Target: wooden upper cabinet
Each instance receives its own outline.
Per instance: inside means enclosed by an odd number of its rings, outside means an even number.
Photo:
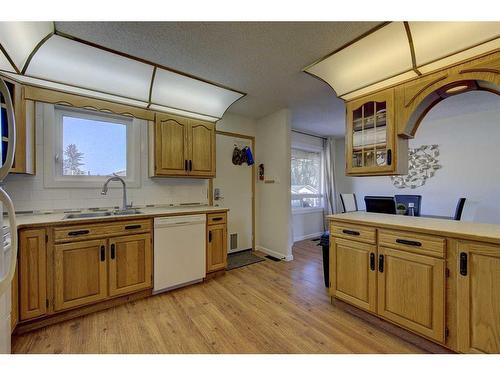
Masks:
[[[210,177],[215,177],[215,127],[213,123],[195,120],[190,120],[189,125],[188,141],[189,147],[189,175],[203,176]]]
[[[458,351],[465,353],[500,353],[500,246],[489,245],[470,242],[458,242],[457,249],[457,273],[457,335]]]
[[[331,275],[331,295],[368,311],[376,312],[376,276],[375,261],[377,252],[375,245],[368,244],[356,241],[331,237],[330,248],[331,255],[330,259]]]
[[[408,155],[408,141],[397,137],[394,119],[394,89],[390,89],[355,100],[347,103],[346,123],[346,175],[386,175],[406,173],[408,165],[407,161]]]
[[[158,114],[156,119],[154,133],[154,163],[155,175],[183,176],[187,175],[188,146],[186,138],[187,136],[188,120],[180,117],[162,114]]]
[[[177,177],[181,176],[188,177],[204,177],[206,178],[215,177],[215,124],[206,121],[196,120],[165,114],[157,114],[154,129],[150,131],[150,175],[158,177],[165,176]]]
[[[7,79],[3,78],[6,83],[9,90],[14,108],[14,113],[16,125],[16,147],[13,164],[10,172],[15,173],[30,174],[34,175],[36,171],[35,168],[35,103],[30,100],[25,100],[25,88],[21,85]],[[2,149],[7,149],[8,135],[7,126],[2,121]],[[6,109],[2,98],[1,106],[2,118],[4,118]]]
[[[23,320],[34,318],[44,315],[47,310],[47,303],[46,254],[46,238],[44,229],[34,229],[32,230],[21,230],[19,234],[19,311],[20,319]]]
[[[378,247],[378,314],[398,324],[444,344],[445,336],[445,260],[384,247]]]
[[[91,240],[57,245],[54,246],[54,310],[57,311],[100,301],[107,297],[107,273],[106,250],[107,240]]]
[[[145,289],[151,288],[152,284],[152,260],[151,235],[149,234],[142,234],[113,238],[109,240],[109,295],[112,296],[129,293]]]

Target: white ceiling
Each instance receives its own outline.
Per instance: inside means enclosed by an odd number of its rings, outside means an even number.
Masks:
[[[260,118],[282,108],[289,107],[292,112],[292,124],[293,128],[321,135],[344,135],[345,111],[343,103],[326,84],[302,72],[302,68],[354,39],[380,23],[373,22],[185,22],[56,22],[56,29],[65,33],[218,83],[249,94],[231,106],[228,111],[254,118]]]

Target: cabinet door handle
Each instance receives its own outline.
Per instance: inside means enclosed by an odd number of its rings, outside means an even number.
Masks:
[[[216,217],[211,219],[213,221],[220,221],[224,219],[221,217]]]
[[[379,272],[383,273],[384,271],[384,255],[379,255],[379,257],[378,268]]]
[[[463,276],[467,276],[468,272],[468,258],[467,253],[463,252],[461,252],[460,255],[460,274]]]
[[[389,149],[387,151],[387,165],[389,165],[389,167],[392,163],[392,151],[393,150]]]
[[[192,171],[192,160],[189,160],[189,171]]]
[[[409,240],[401,239],[396,239],[396,241],[397,243],[411,246],[421,247],[422,245],[422,243],[418,241]]]
[[[185,171],[188,171],[188,160],[185,160]]]
[[[134,224],[136,225],[129,225],[125,226],[126,231],[127,230],[140,229],[142,226],[138,224]]]
[[[115,243],[111,244],[111,259],[115,259],[115,244],[113,244]]]
[[[357,231],[344,229],[344,230],[341,231],[345,234],[351,235],[358,236],[360,235],[360,232]]]
[[[105,247],[103,244],[100,249],[100,258],[101,262],[105,261]]]
[[[79,231],[74,231],[68,232],[68,235],[71,236],[76,236],[88,234],[91,232],[88,230],[77,230]]]
[[[375,255],[372,251],[372,253],[370,253],[370,270],[373,271],[375,270]]]
[[[212,240],[212,231],[209,231],[209,242],[213,241]]]

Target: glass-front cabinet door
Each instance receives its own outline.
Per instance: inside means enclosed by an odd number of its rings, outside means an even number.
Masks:
[[[346,170],[347,174],[355,175],[362,174],[389,174],[395,171],[394,164],[394,143],[393,104],[394,98],[392,89],[391,89],[364,98],[347,103],[346,152]]]

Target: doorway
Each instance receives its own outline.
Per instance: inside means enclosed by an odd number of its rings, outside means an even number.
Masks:
[[[254,137],[228,132],[216,131],[216,145],[217,149],[216,158],[216,168],[217,172],[216,176],[213,180],[213,201],[214,205],[222,206],[229,209],[228,216],[228,254],[248,250],[255,250],[255,208],[254,204],[255,180],[255,164],[249,167],[245,162],[241,165],[233,165],[232,158],[234,148],[237,147],[241,149],[246,146],[250,148],[253,154],[255,147],[255,141]]]

